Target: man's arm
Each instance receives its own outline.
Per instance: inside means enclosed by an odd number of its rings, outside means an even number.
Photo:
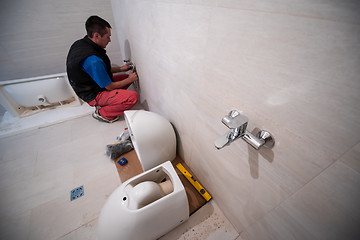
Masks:
[[[87,57],[81,64],[84,71],[91,76],[91,77],[101,88],[105,88],[107,86],[112,83],[112,81],[106,70],[106,66],[102,59],[94,55]]]
[[[121,81],[116,82],[112,82],[107,72],[106,73],[106,68],[105,64],[102,59],[96,56],[92,55],[83,61],[82,66],[83,70],[90,75],[97,84],[102,88],[104,88],[109,91],[116,89],[122,88],[130,84],[136,80],[138,79],[137,74],[133,72],[130,73],[128,78],[125,79]],[[128,65],[125,65],[119,68],[124,68]]]
[[[111,67],[111,72],[114,73],[121,72],[125,72],[129,70],[130,70],[130,65],[132,64],[131,62],[127,62],[126,64],[120,67]]]
[[[123,80],[115,82],[111,82],[108,86],[104,87],[109,91],[116,89],[122,88],[132,83],[138,79],[136,72],[132,71],[133,72],[129,73],[129,77]]]

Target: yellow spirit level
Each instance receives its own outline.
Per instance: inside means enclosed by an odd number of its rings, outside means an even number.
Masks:
[[[208,201],[212,198],[210,194],[204,189],[198,181],[196,181],[194,177],[185,169],[181,163],[178,163],[176,166],[180,171],[187,179],[195,188],[201,195],[206,201]]]

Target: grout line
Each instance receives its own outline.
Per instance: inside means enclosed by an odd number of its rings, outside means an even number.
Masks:
[[[69,232],[55,239],[60,240],[64,237],[76,231],[92,222],[98,219],[100,217],[97,217],[83,224],[77,228],[72,230]]]
[[[275,210],[280,208],[283,203],[287,201],[300,191],[313,182],[314,179],[318,177],[325,171],[331,167],[338,163],[342,163],[340,159],[358,144],[354,144],[356,145],[352,146],[342,154],[333,162],[319,172],[318,174],[313,177],[301,187],[299,189],[292,193],[289,193],[289,196],[274,207],[268,211],[259,218],[254,221],[254,222],[250,224],[246,227],[244,229],[242,232],[247,231],[245,230],[251,227],[264,218],[271,212]],[[355,171],[355,170],[348,166],[350,168]]]

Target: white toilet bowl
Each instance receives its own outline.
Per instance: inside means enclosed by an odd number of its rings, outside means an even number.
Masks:
[[[182,183],[170,161],[168,161],[128,180],[119,186],[111,195],[106,202],[100,214],[98,225],[98,240],[150,240],[159,238],[189,218],[189,207],[185,189]]]
[[[125,111],[125,118],[135,150],[142,168],[144,172],[127,180],[118,187],[107,200],[102,210],[99,218],[98,233],[99,240],[152,240],[160,237],[189,218],[189,208],[188,201],[185,189],[180,179],[170,161],[174,160],[176,156],[176,138],[174,130],[170,122],[158,114],[142,110]]]

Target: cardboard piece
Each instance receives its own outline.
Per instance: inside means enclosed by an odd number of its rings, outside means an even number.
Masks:
[[[178,175],[186,191],[187,196],[188,200],[189,208],[190,215],[197,211],[201,207],[206,203],[206,201],[190,182],[186,178],[181,172],[177,169],[176,164],[181,163],[190,174],[198,181],[198,180],[191,170],[183,160],[178,156],[171,162]],[[142,168],[139,160],[135,150],[133,150],[124,154],[117,159],[115,163],[120,179],[122,183],[131,178],[143,172],[144,172]],[[127,159],[127,163],[125,165],[121,165],[117,162],[124,157]]]
[[[115,162],[116,167],[121,181],[122,183],[134,176],[135,176],[143,172],[144,172],[141,166],[140,162],[136,153],[135,150],[133,150],[120,156]],[[128,162],[124,165],[122,166],[117,162],[123,157],[127,159]]]

